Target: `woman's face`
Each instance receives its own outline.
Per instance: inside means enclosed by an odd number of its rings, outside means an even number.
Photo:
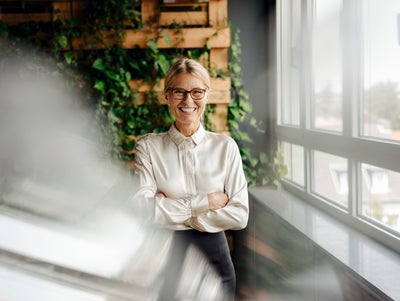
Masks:
[[[204,112],[208,97],[206,87],[201,80],[188,73],[181,73],[176,76],[173,86],[168,91],[166,96],[169,103],[171,111],[175,118],[175,123],[179,131],[194,131],[198,128],[202,116]],[[191,93],[187,93],[187,91],[192,91]]]

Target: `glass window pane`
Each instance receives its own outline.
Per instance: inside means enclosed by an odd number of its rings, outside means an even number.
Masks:
[[[280,115],[280,123],[297,126],[300,124],[300,85],[299,81],[300,77],[299,69],[300,51],[300,46],[299,44],[301,40],[300,34],[301,26],[301,0],[287,0],[283,2],[284,11],[282,26],[281,71],[281,92]]]
[[[362,190],[362,214],[398,231],[400,231],[400,222],[399,218],[400,212],[400,173],[390,170],[366,164],[362,164],[361,167],[362,180],[361,184]]]
[[[342,132],[342,59],[341,28],[342,0],[317,0],[315,3],[315,20],[313,34],[312,65],[313,67],[313,104],[314,112],[313,127],[319,129]]]
[[[313,151],[313,172],[312,174],[313,184],[312,188],[313,192],[337,203],[348,208],[348,192],[349,188],[348,183],[348,167],[347,159],[326,153],[317,151]]]
[[[304,173],[304,148],[298,145],[285,142],[281,142],[281,149],[284,156],[285,162],[288,168],[288,172],[285,178],[301,186],[305,186]]]
[[[364,118],[363,135],[366,136],[400,141],[400,71],[400,1],[396,0],[386,0],[384,6],[380,0],[368,0],[362,2],[364,6],[363,13],[363,25],[364,79],[364,97],[363,101],[364,111]]]

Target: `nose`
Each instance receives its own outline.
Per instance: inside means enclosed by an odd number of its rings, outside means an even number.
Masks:
[[[190,99],[188,98],[192,99],[190,92],[191,91],[185,91],[184,95],[182,100],[185,101]]]

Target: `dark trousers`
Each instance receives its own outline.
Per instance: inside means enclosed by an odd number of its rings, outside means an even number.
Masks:
[[[189,247],[193,246],[202,253],[209,263],[220,277],[223,286],[224,294],[224,300],[233,300],[236,288],[236,277],[226,238],[224,232],[213,233],[201,232],[194,230],[183,230],[181,231],[175,231],[170,252],[170,258],[167,264],[164,275],[165,281],[160,296],[160,301],[169,301],[176,300],[175,295],[180,278],[182,274],[182,267]]]

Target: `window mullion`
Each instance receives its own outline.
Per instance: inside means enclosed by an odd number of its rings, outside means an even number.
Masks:
[[[313,88],[312,47],[312,39],[313,17],[315,5],[315,0],[311,0],[307,1],[303,1],[302,6],[302,16],[303,14],[302,23],[302,48],[301,63],[302,61],[301,70],[303,75],[301,79],[300,104],[302,109],[300,111],[300,128],[307,131],[311,129],[313,115],[312,114],[313,111],[311,106],[312,102],[311,100]]]

